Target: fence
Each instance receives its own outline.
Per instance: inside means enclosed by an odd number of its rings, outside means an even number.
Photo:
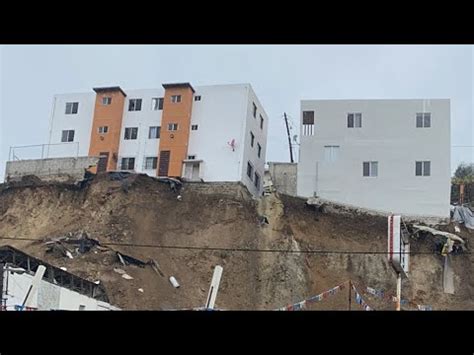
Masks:
[[[9,150],[9,161],[32,159],[43,159],[47,158],[68,157],[72,157],[77,158],[79,154],[79,142],[66,142],[64,143],[45,144],[35,145],[15,146],[11,146]]]

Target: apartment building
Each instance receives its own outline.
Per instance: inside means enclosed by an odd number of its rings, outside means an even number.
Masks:
[[[448,99],[415,99],[411,100],[301,100],[301,133],[300,156],[297,172],[297,195],[307,197],[317,196],[335,202],[386,213],[397,213],[410,216],[421,216],[447,218],[450,212],[450,103]]]
[[[55,95],[50,130],[48,157],[63,157],[73,155],[76,150],[79,156],[101,156],[96,171],[121,170],[133,171],[156,176],[178,177],[191,181],[240,181],[254,194],[261,194],[267,139],[268,117],[250,84],[220,85],[194,87],[187,83],[170,83],[156,89],[130,90],[125,91],[118,87],[105,87],[95,88],[89,93]],[[55,147],[54,143],[65,143]]]

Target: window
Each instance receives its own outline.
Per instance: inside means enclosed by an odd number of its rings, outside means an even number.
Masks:
[[[163,110],[163,108],[164,98],[160,97],[159,99],[158,97],[158,108],[159,110]]]
[[[303,123],[303,135],[314,135],[314,120],[315,122],[314,115],[314,111],[303,111],[303,115],[302,119]]]
[[[263,119],[262,115],[260,115],[260,128],[263,129],[264,121],[264,117]]]
[[[201,101],[201,96],[200,95],[196,95],[194,98],[195,101]]]
[[[176,103],[182,102],[181,101],[181,95],[172,95],[171,98],[171,102]]]
[[[253,133],[251,131],[250,133],[251,141],[250,145],[251,143],[251,147],[255,146],[254,145],[254,139],[255,137]]]
[[[168,131],[177,131],[178,129],[178,124],[176,123],[169,123],[168,126]]]
[[[73,130],[64,130],[63,129],[62,134],[61,142],[73,142],[74,140],[74,135],[75,131]]]
[[[112,98],[110,97],[102,97],[102,105],[110,105],[112,101]]]
[[[253,117],[256,118],[257,111],[257,107],[255,103],[253,103]]]
[[[99,134],[106,134],[108,131],[108,126],[100,126],[98,129]]]
[[[419,128],[429,128],[431,125],[431,113],[417,113],[416,116],[416,127]]]
[[[153,111],[160,110],[160,98],[152,98],[152,104],[151,108]]]
[[[350,128],[358,128],[362,127],[362,114],[360,113],[348,113],[347,120],[347,127]]]
[[[430,176],[431,165],[430,167],[430,161],[416,161],[415,171],[415,175],[418,176]]]
[[[79,103],[77,102],[70,102],[66,103],[66,108],[65,113],[68,114],[77,114],[78,112],[78,107]]]
[[[249,180],[253,180],[253,167],[250,162],[248,162],[247,167],[247,176],[251,179]]]
[[[137,139],[138,132],[138,128],[136,127],[128,127],[130,128],[125,128],[125,132],[124,139],[127,140],[133,140]]]
[[[372,162],[363,162],[363,176],[367,176],[374,177],[378,176],[378,162],[374,161],[370,161]]]
[[[195,160],[196,158],[196,156],[194,155],[188,155],[188,158],[186,159],[191,160]]]
[[[151,126],[153,127],[149,127],[149,139],[156,139],[160,138],[160,126]]]
[[[80,303],[79,308],[80,311],[85,310],[86,306],[82,304],[81,305]]]
[[[259,159],[261,156],[261,149],[262,149],[260,144],[258,142],[257,145],[257,154]]]
[[[147,170],[152,170],[157,168],[157,157],[145,157],[145,164],[144,169]]]
[[[256,171],[255,174],[255,178],[254,182],[255,186],[257,189],[258,192],[260,185],[260,177],[258,173]]]
[[[129,102],[129,106],[128,110],[131,111],[141,111],[142,99],[130,99]]]
[[[191,128],[193,130],[198,130],[198,125],[192,125]]]
[[[325,146],[324,149],[324,160],[327,162],[334,162],[338,160],[339,150],[340,147],[338,146]]]
[[[121,170],[134,170],[135,164],[135,158],[122,158],[121,161]]]

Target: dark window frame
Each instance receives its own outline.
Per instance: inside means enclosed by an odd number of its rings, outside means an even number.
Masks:
[[[75,130],[62,130],[61,142],[64,143],[74,142]],[[72,135],[71,137],[71,133],[72,131]]]
[[[132,98],[134,99],[129,99],[128,111],[132,112],[135,111],[141,111],[142,105],[142,98]]]
[[[148,139],[160,139],[161,130],[161,126],[150,126],[149,129]],[[156,136],[152,136],[152,129],[153,129],[156,128]]]
[[[66,102],[65,113],[66,114],[77,114],[78,112],[79,102]]]
[[[138,127],[126,127],[124,133],[124,140],[134,140],[138,139]]]

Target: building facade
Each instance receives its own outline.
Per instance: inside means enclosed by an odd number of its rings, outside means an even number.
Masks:
[[[96,171],[127,170],[158,176],[180,177],[190,181],[240,181],[254,194],[259,194],[261,190],[267,140],[268,117],[250,84],[202,86],[194,88],[188,83],[163,84],[163,88],[125,91],[118,87],[94,88],[94,92],[89,93],[56,95],[54,100],[47,157],[82,156],[100,156]]]
[[[297,195],[304,197],[311,197],[315,196],[335,202],[385,213],[397,213],[413,217],[421,216],[443,218],[450,217],[450,103],[449,99],[417,100],[301,100],[301,129],[300,150],[297,177]]]

